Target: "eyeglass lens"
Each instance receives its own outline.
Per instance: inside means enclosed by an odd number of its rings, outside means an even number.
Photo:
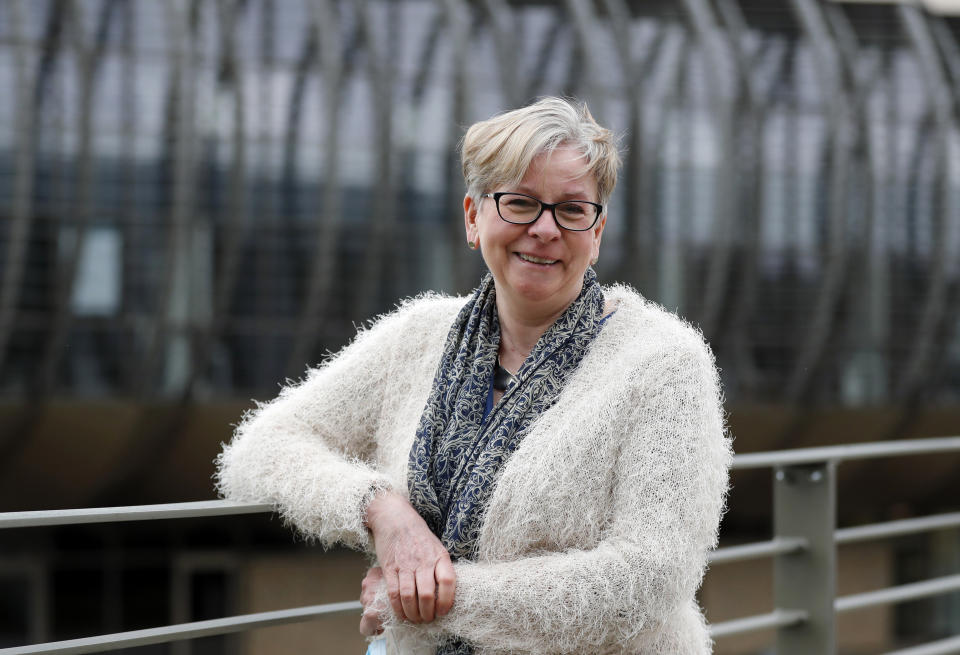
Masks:
[[[504,194],[499,197],[498,209],[502,218],[507,221],[518,223],[526,223],[534,221],[541,212],[542,203],[534,198],[519,194]],[[596,206],[587,202],[571,201],[557,204],[554,209],[554,214],[558,223],[563,227],[574,230],[588,229],[595,221],[599,212]]]

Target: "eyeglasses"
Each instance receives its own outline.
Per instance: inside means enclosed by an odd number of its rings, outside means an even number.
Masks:
[[[499,216],[506,222],[514,224],[528,224],[536,222],[545,210],[550,210],[556,224],[561,228],[571,231],[587,231],[595,225],[603,210],[602,205],[588,201],[576,200],[550,204],[525,194],[504,192],[482,194],[482,197],[491,198],[495,201]]]

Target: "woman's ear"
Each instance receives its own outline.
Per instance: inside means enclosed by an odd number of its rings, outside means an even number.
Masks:
[[[479,206],[473,200],[471,196],[468,194],[464,196],[463,204],[466,238],[467,242],[479,246],[478,212]]]
[[[593,239],[592,260],[595,262],[599,257],[599,252],[601,240],[607,217],[606,212],[604,212],[597,224],[593,229]]]

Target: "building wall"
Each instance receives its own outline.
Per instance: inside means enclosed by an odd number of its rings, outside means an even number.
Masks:
[[[346,550],[327,553],[253,556],[242,564],[241,573],[241,611],[266,611],[304,605],[336,602],[359,597],[359,585],[368,564],[364,556]],[[244,655],[298,655],[305,652],[327,655],[363,652],[364,641],[358,632],[359,615],[346,614],[295,625],[266,628],[247,633],[243,640]],[[769,612],[772,608],[772,566],[767,562],[747,562],[719,565],[710,570],[700,593],[701,602],[709,621],[716,622]],[[843,595],[887,587],[893,584],[893,547],[887,543],[846,546],[839,551],[838,594]],[[895,644],[891,608],[883,606],[842,615],[838,623],[838,643],[840,655],[866,655],[891,649]],[[715,652],[719,655],[758,655],[768,651],[774,639],[773,631],[718,640]]]
[[[342,550],[332,552],[291,555],[267,555],[251,557],[245,564],[242,571],[241,595],[244,611],[267,611],[298,606],[355,600],[359,598],[361,581],[368,565],[364,555]],[[366,647],[366,642],[359,632],[359,612],[334,615],[299,624],[261,629],[245,634],[242,655],[299,655],[306,653],[337,655],[351,653],[362,655]]]
[[[122,396],[185,402],[268,393],[350,339],[356,324],[427,288],[464,294],[478,282],[483,262],[464,247],[457,143],[468,124],[546,94],[577,95],[622,138],[625,164],[609,213],[599,270],[601,281],[623,281],[699,325],[716,351],[732,401],[838,406],[957,404],[960,391],[957,302],[960,274],[960,130],[945,103],[956,84],[951,66],[959,32],[956,20],[909,6],[787,2],[603,2],[265,2],[48,2],[5,2],[0,33],[0,316],[0,394],[11,399]]]

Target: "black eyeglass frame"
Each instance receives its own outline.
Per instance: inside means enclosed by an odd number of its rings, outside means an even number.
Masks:
[[[591,201],[581,200],[567,200],[557,203],[549,204],[531,195],[515,192],[495,192],[481,194],[481,197],[493,199],[499,216],[503,220],[511,224],[522,225],[528,225],[536,222],[546,210],[550,209],[550,214],[558,228],[574,232],[581,232],[590,230],[597,224],[603,212],[603,205]],[[521,222],[510,220],[504,217],[500,209],[499,202],[501,197],[506,195],[526,197],[539,203],[541,209],[534,218],[528,221]],[[596,207],[597,211],[595,219],[588,227],[582,228],[572,228],[562,225],[557,219],[555,209],[559,206],[569,203],[584,203]]]

